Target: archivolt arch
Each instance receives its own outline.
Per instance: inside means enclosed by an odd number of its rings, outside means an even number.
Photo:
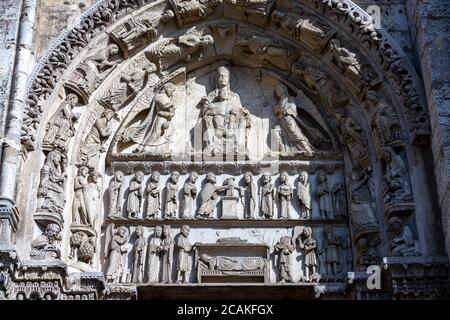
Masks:
[[[37,163],[41,172],[38,189],[30,194],[41,194],[44,202],[51,196],[42,180],[49,169],[61,175],[50,189],[61,198],[50,206],[27,200],[26,212],[36,212],[34,218],[43,228],[54,222],[65,229],[65,257],[76,255],[67,248],[73,247],[74,235],[84,233],[96,248],[94,268],[100,270],[101,220],[91,224],[92,228],[71,227],[70,217],[76,200],[76,184],[83,166],[102,172],[121,170],[130,174],[139,171],[149,174],[156,164],[138,163],[146,159],[132,154],[121,157],[104,151],[113,149],[118,139],[116,132],[135,102],[149,90],[148,104],[154,99],[154,85],[170,82],[184,83],[197,71],[222,61],[231,66],[265,70],[274,73],[288,85],[290,95],[298,96],[304,94],[318,109],[317,119],[327,127],[324,131],[332,133],[336,148],[344,150],[342,165],[335,162],[315,166],[305,165],[311,172],[332,171],[341,167],[346,187],[346,200],[350,217],[350,232],[353,243],[353,266],[360,268],[384,256],[434,254],[427,242],[437,236],[426,234],[424,228],[416,224],[416,219],[427,220],[427,210],[433,207],[427,194],[419,202],[413,200],[419,194],[416,185],[426,182],[426,177],[410,170],[414,165],[423,166],[424,151],[418,146],[426,143],[429,136],[429,123],[420,82],[401,49],[383,30],[375,30],[368,14],[349,1],[285,0],[258,2],[252,7],[241,1],[127,1],[112,0],[99,2],[83,15],[78,24],[64,33],[38,65],[30,82],[22,135],[23,148],[30,153],[25,161]],[[413,229],[412,244],[397,250],[389,247],[388,221],[401,232]],[[294,172],[314,158],[294,153],[294,160],[300,162],[287,171]],[[67,124],[66,136],[46,138],[54,126],[60,128]],[[361,252],[371,246],[378,253],[371,256]],[[160,171],[169,171],[173,165],[162,162]],[[80,115],[79,120],[69,119],[68,113],[74,111]],[[181,163],[178,170],[185,172],[193,170]],[[93,257],[80,257],[79,262],[88,263]],[[71,106],[68,102],[75,95],[79,101]],[[104,180],[102,194],[106,193],[107,184]],[[104,200],[94,211],[107,205]],[[125,159],[130,160],[128,164],[119,163]],[[29,199],[23,192],[19,196]]]

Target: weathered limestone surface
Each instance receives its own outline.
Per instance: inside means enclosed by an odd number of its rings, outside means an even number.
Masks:
[[[11,1],[2,1],[0,4],[0,61],[2,61],[0,68],[0,139],[4,137],[4,129],[6,117],[6,112],[9,101],[12,77],[16,50],[18,28],[20,13],[20,1],[9,0]]]
[[[94,0],[71,0],[67,1],[51,0],[43,0],[39,1],[38,0],[36,29],[34,37],[34,49],[38,61],[59,34],[66,28],[74,23],[81,15],[85,11],[96,1]]]
[[[450,89],[449,85],[450,71],[447,67],[450,62],[450,11],[447,1],[407,1],[410,9],[410,27],[414,36],[414,49],[416,58],[419,64],[424,83],[430,116],[432,131],[432,149],[438,196],[437,200],[442,210],[442,219],[443,229],[446,236],[447,251],[450,247],[450,209],[448,205],[450,193]]]
[[[363,10],[350,1],[278,0],[212,0],[68,1],[38,0],[36,22],[18,4],[0,10],[1,41],[6,45],[1,52],[0,87],[18,83],[11,103],[7,89],[0,102],[10,107],[8,131],[11,142],[3,149],[0,188],[8,205],[0,205],[0,280],[0,299],[123,299],[167,296],[168,289],[182,297],[192,286],[199,289],[225,283],[239,286],[251,293],[255,285],[263,285],[274,295],[281,286],[301,297],[370,299],[397,298],[448,298],[449,198],[450,153],[448,119],[448,56],[448,10],[437,2],[389,1],[357,1]],[[391,277],[384,288],[370,292],[365,283],[368,266],[382,266]],[[14,61],[30,61],[32,48],[40,60],[26,86],[23,80],[28,70],[19,64],[13,77]],[[24,12],[24,36],[17,38],[19,12]],[[5,125],[6,112],[0,113],[0,124]]]

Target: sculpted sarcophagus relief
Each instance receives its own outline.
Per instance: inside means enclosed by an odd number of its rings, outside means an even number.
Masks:
[[[265,283],[269,282],[268,275],[268,263],[269,249],[266,245],[250,244],[238,241],[226,243],[218,243],[210,244],[196,243],[196,255],[198,262],[197,278],[199,283],[212,283],[216,282],[220,283],[235,282],[233,283],[248,282]],[[235,256],[240,253],[245,256]]]

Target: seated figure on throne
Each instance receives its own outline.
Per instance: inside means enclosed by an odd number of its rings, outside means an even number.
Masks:
[[[238,154],[245,153],[246,147],[246,138],[248,130],[250,126],[249,112],[241,104],[239,95],[231,91],[230,84],[230,71],[224,66],[218,68],[217,73],[217,86],[215,90],[211,92],[201,100],[200,105],[202,111],[203,127],[202,131],[206,144],[204,151],[206,154],[214,156],[225,153]]]

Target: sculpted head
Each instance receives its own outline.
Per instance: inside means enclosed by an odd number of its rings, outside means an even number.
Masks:
[[[248,184],[252,183],[253,179],[253,177],[251,173],[252,172],[245,172],[244,176],[244,180],[246,184]]]
[[[89,173],[89,168],[85,166],[83,166],[79,168],[79,175],[85,177],[87,177]]]
[[[283,84],[278,84],[275,88],[275,96],[277,100],[280,100],[288,96],[288,94],[287,87]]]
[[[303,185],[307,180],[307,175],[306,171],[301,171],[299,174],[299,180]]]
[[[333,233],[332,227],[330,226],[325,226],[325,234],[328,239],[331,238],[331,237]]]
[[[368,240],[365,238],[360,238],[357,243],[357,249],[359,253],[363,256],[367,253],[368,249]]]
[[[395,154],[394,150],[390,147],[387,146],[383,148],[382,153],[382,158],[386,161],[384,162],[389,163],[393,158]]]
[[[108,46],[110,54],[113,55],[111,54],[115,54],[119,52],[119,49],[117,45],[115,44],[110,44],[112,45]]]
[[[189,180],[191,183],[195,183],[197,181],[198,177],[198,173],[196,172],[191,172],[189,176]]]
[[[230,72],[226,67],[222,66],[217,69],[217,84],[219,88],[223,88],[229,85],[230,79]]]
[[[89,181],[92,183],[96,184],[99,180],[101,176],[99,172],[93,172],[89,177]]]
[[[324,171],[319,171],[317,175],[317,179],[319,183],[324,182],[328,181],[327,180],[327,177]]]
[[[136,231],[135,231],[137,236],[140,237],[143,235],[144,231],[143,227],[142,226],[138,226],[136,229]]]
[[[112,110],[108,109],[106,109],[103,113],[102,117],[108,121],[109,121],[113,118],[114,114],[114,112]]]
[[[288,173],[286,171],[282,171],[280,174],[280,181],[283,183],[288,182],[288,177],[289,179]]]
[[[60,153],[55,150],[48,155],[48,159],[50,160],[55,167],[59,166],[61,161],[61,157]]]
[[[160,238],[162,236],[162,232],[163,230],[162,226],[158,225],[157,225],[154,230],[154,234],[156,238]]]
[[[306,237],[307,237],[311,236],[312,232],[312,229],[309,227],[305,227],[302,232],[302,234]]]
[[[181,233],[184,237],[188,237],[190,232],[190,227],[187,225],[183,225],[181,228]]]
[[[180,175],[181,174],[177,171],[173,171],[171,174],[171,179],[173,183],[177,183]]]
[[[119,171],[116,171],[114,175],[115,177],[116,182],[122,182],[123,180],[123,172],[118,170]]]
[[[214,38],[210,35],[206,35],[201,37],[201,41],[203,46],[208,45],[210,45],[214,43]]]
[[[51,223],[47,225],[45,232],[46,235],[48,240],[50,243],[57,239],[60,233],[61,229],[59,225],[55,223]]]
[[[206,179],[207,181],[213,184],[217,183],[216,182],[216,177],[214,173],[210,172],[208,174],[207,172]]]
[[[127,236],[128,234],[128,230],[126,226],[120,226],[117,230],[117,232],[116,232],[119,236],[123,238]]]
[[[168,225],[164,225],[163,228],[163,235],[166,239],[170,234],[170,226]]]
[[[176,87],[173,83],[169,82],[167,83],[163,86],[163,88],[167,96],[172,97],[174,92],[176,91]]]
[[[399,234],[401,231],[403,224],[403,220],[402,222],[401,218],[394,216],[389,219],[389,231],[394,234]]]
[[[144,178],[144,173],[142,171],[138,171],[135,173],[135,177],[136,181],[140,183],[143,182]]]
[[[68,94],[66,98],[67,101],[71,107],[75,107],[78,104],[79,100],[77,95],[72,93],[70,94]]]
[[[271,182],[271,176],[269,172],[264,172],[262,175],[262,180],[264,184],[267,184]]]
[[[151,181],[152,180],[156,182],[158,182],[160,179],[160,173],[157,171],[152,171],[151,177]]]

